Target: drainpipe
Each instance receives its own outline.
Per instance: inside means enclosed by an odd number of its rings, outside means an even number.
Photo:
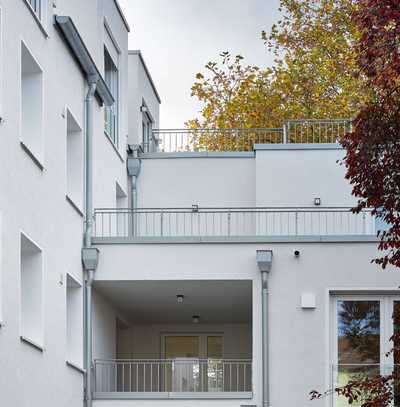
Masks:
[[[140,173],[141,165],[141,161],[138,155],[138,146],[128,146],[131,153],[127,160],[127,171],[129,176],[131,180],[131,203],[132,219],[131,226],[132,230],[131,232],[132,236],[136,236],[136,223],[137,225],[136,218],[137,214],[135,212],[138,206],[137,201],[137,180]]]
[[[273,254],[272,250],[257,250],[256,254],[257,264],[262,276],[262,366],[263,396],[262,407],[270,407],[270,394],[269,371],[269,329],[268,325],[269,321],[268,314],[268,275],[271,270],[272,264]]]
[[[98,75],[92,75],[87,78],[89,89],[85,100],[86,114],[86,129],[85,136],[86,140],[85,163],[85,213],[84,232],[82,254],[82,262],[85,275],[84,278],[84,367],[85,371],[84,380],[84,402],[86,407],[92,407],[92,386],[93,380],[92,375],[93,369],[92,362],[93,358],[92,345],[92,286],[94,274],[98,264],[99,253],[97,248],[93,248],[91,244],[93,221],[93,128],[94,115],[93,111],[94,97],[98,79]]]

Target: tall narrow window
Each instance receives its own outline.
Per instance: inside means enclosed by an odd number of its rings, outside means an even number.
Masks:
[[[118,88],[119,84],[118,71],[117,67],[112,58],[109,52],[104,47],[104,57],[105,77],[105,81],[114,98],[115,102],[113,106],[105,108],[105,131],[108,136],[118,148],[118,135]]]
[[[41,5],[42,0],[27,0],[33,10],[38,17],[40,20],[42,16],[42,3]]]
[[[83,328],[82,309],[83,305],[82,298],[82,291],[81,286],[74,278],[67,274],[66,300],[67,341],[67,360],[72,363],[81,366],[83,361]]]
[[[66,151],[67,159],[66,167],[67,183],[67,195],[80,210],[83,205],[83,143],[82,130],[69,110],[67,108],[67,142],[66,140],[67,147]]]
[[[38,159],[42,159],[43,153],[42,115],[43,107],[43,98],[42,91],[43,75],[40,67],[28,49],[22,41],[21,43],[21,140],[25,147]]]
[[[30,340],[38,344],[42,344],[43,340],[43,290],[42,286],[43,282],[43,267],[42,252],[40,248],[23,234],[21,234],[20,247],[20,268],[21,274],[20,278],[21,286],[21,336]]]

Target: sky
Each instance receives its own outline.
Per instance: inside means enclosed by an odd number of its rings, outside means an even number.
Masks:
[[[197,72],[201,72],[208,61],[217,61],[219,53],[229,50],[233,55],[240,54],[244,56],[247,63],[264,67],[272,64],[273,57],[267,50],[261,39],[261,30],[269,31],[272,24],[279,20],[279,0],[118,0],[131,27],[128,46],[132,50],[140,49],[162,100],[160,111],[160,128],[183,128],[185,121],[199,116],[201,105],[196,99],[190,96],[190,90]]]

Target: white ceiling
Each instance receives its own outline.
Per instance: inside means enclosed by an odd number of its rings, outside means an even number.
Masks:
[[[95,282],[95,289],[104,296],[133,323],[191,323],[193,315],[199,315],[201,323],[250,323],[252,312],[252,282],[247,280],[179,281],[172,281],[107,281]],[[182,304],[178,304],[176,296],[182,293],[185,297]]]

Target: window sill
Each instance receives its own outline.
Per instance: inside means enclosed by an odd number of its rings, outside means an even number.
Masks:
[[[29,10],[37,24],[39,28],[43,34],[46,39],[50,37],[49,36],[48,33],[41,20],[30,4],[28,0],[23,0],[23,1]]]
[[[42,171],[44,170],[44,166],[39,158],[36,157],[36,156],[28,146],[22,141],[20,141],[20,144],[23,150],[31,159],[38,168]]]
[[[29,345],[35,349],[41,352],[44,352],[44,348],[43,345],[39,344],[35,341],[29,338],[24,336],[20,336],[20,340],[25,343]]]
[[[111,138],[105,130],[104,133],[104,134],[106,138],[107,138],[117,155],[123,164],[125,161],[120,152],[118,148],[112,140]]]
[[[73,369],[83,374],[87,373],[86,372],[86,370],[82,367],[76,363],[69,361],[71,360],[66,360],[66,364]]]
[[[81,217],[84,217],[84,215],[82,211],[78,205],[74,202],[74,200],[67,195],[66,196],[66,200],[73,208]]]

